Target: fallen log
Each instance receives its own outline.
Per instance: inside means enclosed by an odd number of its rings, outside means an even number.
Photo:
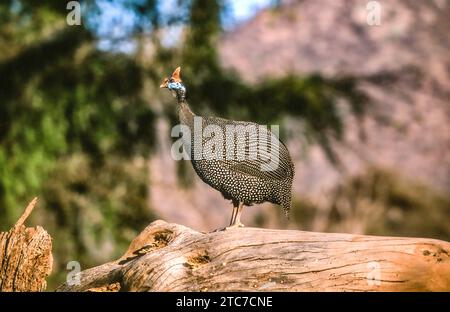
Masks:
[[[0,291],[42,291],[46,289],[46,277],[51,273],[53,261],[51,250],[52,250],[52,243],[50,235],[41,227],[27,228],[24,223],[34,208],[37,202],[37,198],[34,198],[27,207],[22,215],[9,232],[0,232]]]
[[[391,237],[381,237],[360,235],[249,228],[241,228],[209,233],[202,233],[177,224],[170,224],[163,221],[155,221],[133,240],[127,252],[118,260],[80,272],[79,283],[61,285],[56,291],[328,291],[450,291],[450,243],[434,239]]]

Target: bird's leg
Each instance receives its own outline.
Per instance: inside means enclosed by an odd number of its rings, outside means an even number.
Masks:
[[[226,227],[217,229],[211,232],[212,233],[223,231],[227,230],[228,229],[236,227],[236,225],[234,225],[236,222],[236,218],[239,208],[239,202],[234,202],[233,200],[233,211],[231,214],[231,216],[230,225]]]
[[[236,217],[237,217],[240,205],[241,204],[237,201],[234,201],[233,199],[233,208],[230,224],[228,227],[217,229],[211,232],[216,232],[223,231],[228,229],[237,227],[236,222]]]
[[[238,227],[244,227],[244,223],[243,225],[240,221],[240,219],[244,206],[244,203],[242,202],[240,202],[239,205],[237,212],[237,213],[234,224]]]
[[[235,206],[233,210],[233,215],[234,213],[234,209],[237,208],[237,211],[234,217],[234,221],[232,217],[232,221],[229,227],[227,227],[227,229],[239,227],[244,227],[244,226],[240,221],[240,217],[242,213],[244,205],[244,203],[242,202],[240,202],[238,207]]]
[[[234,205],[233,204],[233,209],[231,218],[230,222],[230,226],[232,226],[234,224],[238,209],[238,206]]]

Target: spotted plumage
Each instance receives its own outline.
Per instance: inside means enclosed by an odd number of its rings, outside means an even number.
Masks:
[[[206,183],[222,193],[225,199],[231,200],[233,204],[233,212],[230,226],[243,226],[240,222],[240,217],[244,205],[249,206],[256,203],[270,202],[282,206],[287,217],[291,206],[291,191],[294,172],[294,167],[287,148],[269,129],[252,122],[236,121],[215,117],[203,117],[199,118],[192,112],[187,103],[185,97],[186,90],[182,83],[180,76],[180,68],[177,68],[171,77],[165,79],[160,87],[169,89],[177,99],[180,123],[190,128],[192,134],[190,142],[185,142],[186,149],[190,154],[193,167],[200,178]],[[212,137],[206,137],[199,133],[200,141],[194,139],[198,131],[203,132],[208,126],[225,135],[230,129],[234,130],[231,137],[224,138],[213,149],[203,149],[202,157],[198,157],[193,153],[200,143],[203,148]],[[200,127],[196,127],[196,117],[200,123]],[[252,157],[255,153],[259,157]]]

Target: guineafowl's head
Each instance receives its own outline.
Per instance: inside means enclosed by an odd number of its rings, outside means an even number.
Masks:
[[[164,79],[160,86],[160,88],[168,88],[172,93],[178,100],[183,100],[185,99],[186,89],[182,82],[181,77],[180,79],[181,68],[179,67],[175,69],[175,70],[170,77]]]

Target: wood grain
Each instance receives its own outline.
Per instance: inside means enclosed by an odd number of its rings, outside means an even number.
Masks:
[[[34,208],[37,202],[37,198],[34,198],[27,207],[22,215],[10,231],[0,233],[0,291],[43,291],[46,287],[46,278],[50,273],[52,269],[53,259],[51,251],[52,249],[52,241],[50,235],[41,227],[28,228],[23,224]]]
[[[450,291],[450,243],[433,239],[390,237],[380,237],[359,235],[248,228],[240,228],[210,233],[201,233],[180,225],[167,223],[163,221],[155,221],[148,226],[131,244],[127,252],[119,260],[81,272],[81,285],[61,285],[57,291],[83,291],[105,289],[111,284],[116,291],[297,291]]]

